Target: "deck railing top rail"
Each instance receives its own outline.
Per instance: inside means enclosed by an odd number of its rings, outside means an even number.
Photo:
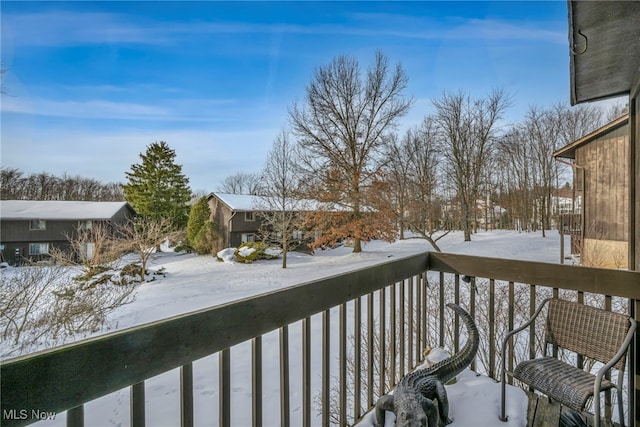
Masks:
[[[624,270],[607,269],[527,261],[521,261],[465,255],[431,252],[429,258],[429,270],[439,271],[475,277],[481,277],[518,283],[523,283],[620,297],[640,300],[640,272]]]

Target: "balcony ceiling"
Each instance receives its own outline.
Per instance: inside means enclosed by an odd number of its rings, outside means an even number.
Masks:
[[[572,105],[621,95],[628,94],[640,77],[640,2],[632,1],[570,1],[568,2],[569,12],[569,35],[571,98]]]

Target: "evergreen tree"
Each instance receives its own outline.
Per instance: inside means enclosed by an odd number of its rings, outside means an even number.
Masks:
[[[210,210],[207,199],[206,197],[202,197],[192,206],[189,215],[187,226],[187,239],[190,245],[194,247],[195,239],[201,229],[210,218]]]
[[[188,203],[192,194],[188,185],[188,179],[182,172],[182,166],[175,163],[175,151],[170,148],[166,142],[162,141],[149,144],[145,153],[140,155],[142,162],[131,166],[131,172],[125,172],[129,183],[123,185],[123,191],[126,199],[141,216],[151,219],[159,219],[164,218],[168,220],[173,228],[182,228],[187,225],[188,213]]]

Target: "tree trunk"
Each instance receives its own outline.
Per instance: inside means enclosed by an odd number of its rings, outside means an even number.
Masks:
[[[361,240],[359,238],[355,238],[354,240],[353,247],[353,253],[358,253],[362,252]]]

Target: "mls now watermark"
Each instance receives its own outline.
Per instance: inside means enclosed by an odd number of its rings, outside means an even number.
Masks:
[[[3,409],[2,414],[3,419],[8,420],[25,420],[29,419],[34,420],[54,420],[56,417],[56,412],[44,411],[38,410],[16,409]]]

